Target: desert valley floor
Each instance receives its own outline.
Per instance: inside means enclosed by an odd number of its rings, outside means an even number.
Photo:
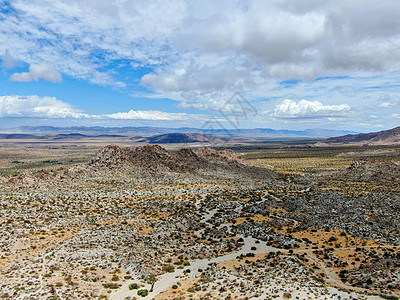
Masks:
[[[400,146],[330,145],[321,143],[291,142],[251,143],[212,148],[195,145],[179,145],[163,147],[150,145],[126,148],[130,143],[122,142],[117,146],[107,146],[108,142],[66,142],[8,141],[0,145],[0,297],[7,299],[281,299],[395,299],[400,296]]]

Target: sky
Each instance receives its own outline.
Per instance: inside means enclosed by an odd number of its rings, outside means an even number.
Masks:
[[[167,1],[105,0],[0,0],[0,128],[9,128],[23,125],[82,126],[147,126],[204,128],[211,123],[226,128],[258,128],[291,129],[323,128],[367,132],[393,128],[400,125],[400,12],[398,0],[346,0],[324,1],[315,0],[225,1],[197,1],[171,0]]]

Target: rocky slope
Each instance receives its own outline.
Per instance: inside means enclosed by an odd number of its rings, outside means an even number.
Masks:
[[[184,148],[176,152],[170,152],[158,145],[147,145],[135,148],[122,148],[113,145],[109,145],[97,152],[94,158],[87,166],[94,170],[105,169],[103,168],[111,169],[140,170],[144,173],[160,176],[164,173],[180,173],[205,174],[222,172],[224,173],[228,172],[258,178],[274,178],[275,174],[268,170],[247,165],[232,151],[228,150],[217,151],[210,148],[202,148],[194,151],[190,149]]]
[[[382,131],[363,134],[354,134],[356,135],[351,134],[343,136],[337,137],[329,138],[325,141],[332,143],[390,143],[388,144],[396,143],[400,143],[400,126],[392,129]]]
[[[142,181],[161,181],[166,179],[187,178],[191,176],[207,178],[224,179],[243,178],[272,179],[276,178],[276,174],[268,170],[248,165],[233,152],[229,150],[217,151],[210,148],[204,148],[194,151],[190,149],[184,148],[176,152],[170,152],[158,145],[147,145],[134,148],[124,148],[114,145],[108,145],[99,150],[89,163],[73,167],[69,169],[62,169],[52,172],[42,170],[37,172],[22,172],[18,176],[9,178],[2,181],[10,184],[24,186],[29,186],[46,183],[55,184],[74,184],[78,185],[91,178],[117,178],[136,179]]]
[[[346,170],[340,171],[338,175],[345,178],[356,181],[381,182],[385,182],[400,183],[400,161],[380,162],[375,161],[370,159],[361,159],[351,164]]]

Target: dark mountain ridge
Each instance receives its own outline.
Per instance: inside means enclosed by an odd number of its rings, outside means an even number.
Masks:
[[[168,133],[166,134],[157,135],[149,137],[138,141],[141,142],[146,142],[152,144],[158,144],[179,143],[210,143],[215,144],[227,142],[231,139],[212,135],[197,133]]]
[[[18,133],[2,133],[4,134],[0,134],[0,139],[23,139],[46,140],[53,140],[74,139],[97,138],[106,138],[119,137],[123,137],[125,136],[119,135],[106,134],[94,135],[89,135],[78,133],[65,133],[53,135],[47,134],[38,134]]]
[[[400,143],[400,126],[392,129],[369,133],[353,134],[346,135],[337,137],[328,138],[325,142],[336,143]]]

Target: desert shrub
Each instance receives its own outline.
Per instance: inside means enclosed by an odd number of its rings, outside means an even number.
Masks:
[[[148,294],[148,290],[146,289],[141,289],[143,290],[138,290],[137,294],[142,297],[146,297]]]
[[[122,285],[120,285],[116,283],[107,283],[103,284],[104,289],[105,288],[112,289],[116,289],[120,287]]]
[[[137,283],[133,283],[129,285],[129,290],[138,289],[138,284]]]
[[[162,268],[163,270],[170,273],[174,272],[175,269],[174,266],[170,265],[164,265]]]
[[[331,236],[328,241],[328,242],[332,242],[337,241],[337,238],[333,236]]]
[[[119,281],[119,277],[115,274],[114,274],[111,280],[114,281]]]

